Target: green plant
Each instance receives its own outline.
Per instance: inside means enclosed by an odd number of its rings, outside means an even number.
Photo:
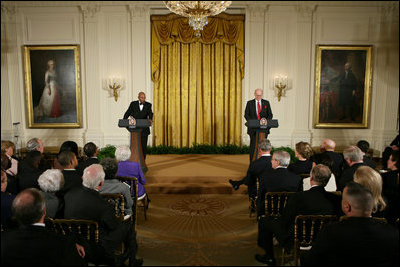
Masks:
[[[97,156],[99,160],[100,160],[107,157],[115,158],[115,155],[116,147],[112,145],[107,144],[109,145],[107,145],[99,150],[98,156]]]
[[[285,147],[281,146],[281,147],[274,148],[273,146],[271,153],[273,154],[273,152],[277,150],[284,151],[288,152],[290,155],[290,163],[293,163],[297,161],[297,159],[295,155],[295,151],[291,148],[289,147]]]

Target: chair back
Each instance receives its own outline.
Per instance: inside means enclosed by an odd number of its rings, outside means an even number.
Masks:
[[[99,243],[99,227],[97,221],[78,219],[52,219],[46,217],[45,220],[46,228],[60,234],[68,236],[73,235],[79,237],[84,238],[88,241],[96,243]]]
[[[282,214],[283,210],[287,203],[290,196],[296,192],[267,192],[265,196],[265,215],[267,216],[280,217]]]
[[[118,193],[101,193],[100,195],[109,203],[114,207],[115,216],[122,221],[124,220],[125,212],[125,199],[123,195]]]
[[[337,215],[299,215],[295,217],[294,234],[294,260],[296,267],[298,264],[300,250],[307,250],[311,248],[312,244],[316,237],[318,233],[322,228],[326,224],[337,220]]]
[[[299,174],[299,176],[303,179],[310,177],[310,173],[303,173]]]
[[[372,217],[373,220],[377,222],[383,223],[387,223],[387,219],[383,217]],[[346,220],[350,217],[348,217],[344,215],[340,217],[339,220],[340,221]]]
[[[122,182],[124,182],[130,186],[130,192],[134,202],[132,206],[132,214],[131,218],[133,216],[135,230],[136,228],[137,209],[138,187],[138,180],[136,177],[120,176],[116,176],[115,178]]]

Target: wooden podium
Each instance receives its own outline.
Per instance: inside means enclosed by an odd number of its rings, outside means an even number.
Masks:
[[[251,158],[251,161],[257,160],[258,156],[258,149],[259,141],[266,138],[266,133],[269,133],[269,129],[271,128],[275,128],[279,127],[278,120],[272,120],[272,119],[268,121],[268,125],[262,125],[260,124],[260,120],[254,119],[256,120],[250,120],[245,123],[245,125],[249,128],[256,130],[256,139],[254,152]]]
[[[143,152],[141,144],[141,133],[144,127],[145,128],[146,128],[150,126],[150,122],[146,119],[137,119],[135,120],[135,124],[131,125],[129,123],[129,119],[119,119],[118,126],[127,128],[127,130],[131,133],[130,144],[131,154],[130,161],[139,163],[144,173],[148,170],[145,160],[143,156]]]

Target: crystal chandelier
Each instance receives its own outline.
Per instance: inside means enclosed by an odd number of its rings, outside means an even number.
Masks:
[[[232,1],[163,1],[169,10],[179,15],[189,18],[189,24],[195,31],[195,36],[200,38],[200,31],[208,24],[207,16],[214,16],[226,10],[226,8],[230,5]]]

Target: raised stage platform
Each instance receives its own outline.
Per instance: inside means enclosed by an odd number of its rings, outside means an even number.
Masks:
[[[235,191],[228,181],[229,179],[238,180],[243,178],[246,174],[249,163],[249,156],[246,154],[234,155],[206,154],[185,154],[183,155],[171,154],[165,155],[147,155],[146,162],[148,170],[145,175],[147,183],[145,186],[148,193],[151,194],[169,193],[174,194],[178,193],[185,194],[226,194],[239,193],[244,194],[248,191],[246,186],[241,186],[239,190]]]

